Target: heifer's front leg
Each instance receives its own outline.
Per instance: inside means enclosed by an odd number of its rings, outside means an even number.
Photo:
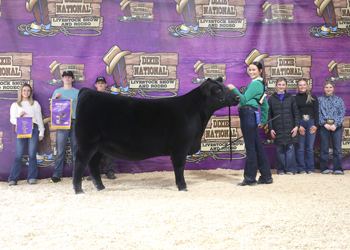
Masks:
[[[89,167],[91,178],[92,176],[94,186],[96,187],[98,191],[105,189],[105,188],[102,182],[100,172],[100,166],[103,155],[102,153],[98,152],[96,152],[91,159],[89,163]]]
[[[87,156],[90,154],[87,154],[82,151],[78,148],[76,151],[76,155],[75,166],[73,172],[73,186],[76,194],[78,194],[83,193],[82,186],[82,181],[83,173],[87,164],[88,160],[89,162],[90,157]]]
[[[176,185],[177,185],[179,191],[187,191],[187,186],[185,182],[184,175],[184,168],[186,160],[186,155],[182,155],[171,155],[171,158],[175,174],[176,181]]]

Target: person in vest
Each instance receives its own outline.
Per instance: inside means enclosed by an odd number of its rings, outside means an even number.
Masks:
[[[269,125],[270,132],[276,146],[277,164],[277,174],[281,175],[285,174],[292,175],[296,174],[296,168],[294,144],[299,142],[298,130],[299,124],[299,113],[295,98],[291,94],[286,92],[287,84],[287,80],[284,78],[279,78],[276,83],[276,87],[277,91],[269,98],[268,102],[269,106],[268,119],[270,120]]]

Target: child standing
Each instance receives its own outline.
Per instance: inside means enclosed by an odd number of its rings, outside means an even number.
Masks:
[[[273,94],[268,101],[269,107],[268,120],[278,117],[277,118],[269,122],[269,126],[270,132],[276,146],[277,158],[277,174],[285,174],[294,175],[296,172],[296,166],[294,146],[293,144],[299,142],[299,138],[297,134],[300,121],[299,118],[299,113],[295,98],[291,94],[286,92],[287,82],[285,78],[279,78],[276,83],[277,92]]]

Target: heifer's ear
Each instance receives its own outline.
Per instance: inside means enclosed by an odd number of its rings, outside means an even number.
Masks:
[[[204,95],[208,96],[209,94],[210,96],[210,92],[211,84],[212,81],[209,77],[206,81],[201,84],[201,89]]]
[[[224,78],[220,77],[215,80],[222,83],[223,81],[223,79]]]

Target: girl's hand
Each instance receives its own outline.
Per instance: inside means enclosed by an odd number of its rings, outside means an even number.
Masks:
[[[328,124],[325,124],[324,127],[328,130],[332,129],[330,128],[332,127]]]
[[[298,129],[298,127],[296,127],[291,131],[292,135],[292,139],[293,138],[297,135]]]
[[[258,128],[263,128],[265,126],[262,124],[258,124]]]
[[[39,141],[43,140],[44,137],[43,136],[39,136]]]
[[[28,114],[24,111],[23,110],[20,114],[20,117],[24,117],[22,116],[26,115]]]
[[[335,131],[337,127],[333,124],[330,126],[330,130]]]
[[[301,126],[300,125],[299,130],[300,135],[304,136],[305,134],[305,128]]]
[[[312,126],[309,131],[310,134],[312,134],[316,132],[317,131],[317,127],[316,126]]]
[[[275,139],[276,134],[274,130],[270,130],[272,131],[270,133],[272,138]]]
[[[227,87],[230,91],[231,90],[235,89],[235,86],[231,84],[228,84]]]

